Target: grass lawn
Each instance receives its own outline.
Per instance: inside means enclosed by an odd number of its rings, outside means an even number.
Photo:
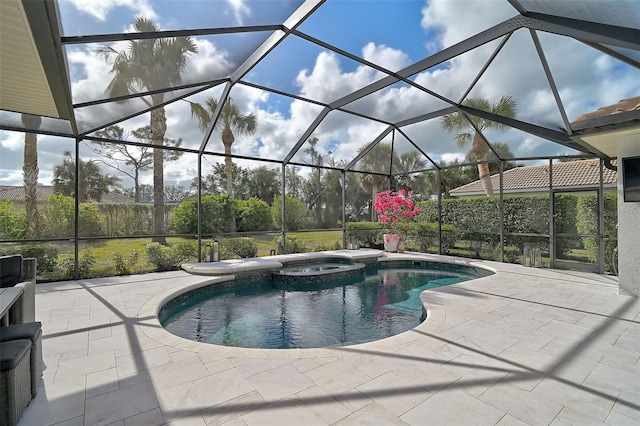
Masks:
[[[95,277],[116,275],[114,259],[114,253],[120,252],[125,259],[135,250],[138,254],[138,260],[131,269],[132,274],[151,272],[156,268],[147,260],[146,245],[151,242],[151,238],[122,239],[117,239],[90,241],[81,241],[79,258],[82,263],[82,256],[88,250],[96,261],[91,268],[91,276]],[[315,231],[309,232],[288,233],[287,237],[294,237],[304,245],[306,251],[312,251],[320,248],[329,250],[335,248],[337,242],[342,248],[342,231]],[[258,245],[258,256],[268,256],[277,246],[276,240],[280,233],[253,235]],[[56,243],[59,248],[58,263],[65,257],[74,257],[74,245],[70,242]],[[44,281],[64,280],[62,272],[57,271],[38,278]],[[168,237],[167,242],[171,245],[185,241],[195,242],[194,238]],[[195,257],[192,261],[196,261]]]

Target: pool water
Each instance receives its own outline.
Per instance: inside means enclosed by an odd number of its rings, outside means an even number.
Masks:
[[[346,285],[342,283],[336,287],[326,288],[326,283],[317,289],[312,286],[305,286],[304,290],[297,291],[277,289],[269,282],[236,285],[224,288],[207,287],[193,294],[176,299],[163,307],[159,315],[160,321],[167,330],[176,335],[196,341],[220,345],[253,348],[313,348],[349,345],[377,340],[412,329],[426,318],[419,297],[421,292],[428,289],[457,283],[485,275],[470,268],[463,270],[456,268],[441,270],[415,269],[408,267],[388,269],[367,268],[364,280],[360,279]]]

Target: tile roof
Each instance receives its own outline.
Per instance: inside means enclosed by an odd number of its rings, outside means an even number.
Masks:
[[[640,96],[620,100],[618,103],[601,107],[594,111],[580,115],[575,121],[582,121],[602,117],[614,115],[629,111],[640,110]]]
[[[15,202],[24,202],[25,200],[24,186],[0,186],[0,201],[9,200]],[[132,203],[135,201],[130,197],[115,193],[107,193],[102,196],[101,202],[110,203]],[[37,202],[46,202],[48,197],[54,194],[53,186],[48,186],[38,185],[36,188],[36,198]]]
[[[594,186],[599,185],[599,159],[590,159],[567,162],[557,162],[553,164],[553,188],[572,188],[582,186]],[[543,190],[549,188],[549,164],[535,166],[517,167],[503,172],[503,192],[517,192],[531,190]],[[454,196],[484,194],[481,181],[478,180],[451,190],[450,194]],[[603,167],[603,185],[615,186],[617,182],[617,172]],[[494,188],[499,188],[499,173],[491,176],[492,183]]]

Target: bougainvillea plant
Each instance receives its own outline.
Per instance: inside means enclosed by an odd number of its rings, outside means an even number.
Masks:
[[[406,227],[407,223],[413,220],[415,216],[423,212],[409,197],[409,192],[405,190],[397,191],[385,191],[375,194],[374,207],[378,215],[378,223],[388,223],[391,230],[398,228],[402,232],[406,231]]]

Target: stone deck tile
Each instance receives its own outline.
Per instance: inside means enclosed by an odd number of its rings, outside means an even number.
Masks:
[[[633,424],[640,420],[640,300],[618,295],[615,278],[576,272],[526,268],[517,265],[470,261],[499,271],[493,276],[426,292],[420,297],[427,307],[430,319],[413,330],[381,341],[344,348],[283,351],[217,347],[174,337],[158,326],[156,315],[158,307],[174,293],[203,285],[213,278],[190,275],[183,271],[43,284],[36,286],[37,321],[43,321],[43,354],[46,368],[35,399],[24,412],[19,425],[199,425],[220,424],[236,425],[288,424],[348,425],[362,423],[423,425],[426,419],[438,425],[606,424]]]

